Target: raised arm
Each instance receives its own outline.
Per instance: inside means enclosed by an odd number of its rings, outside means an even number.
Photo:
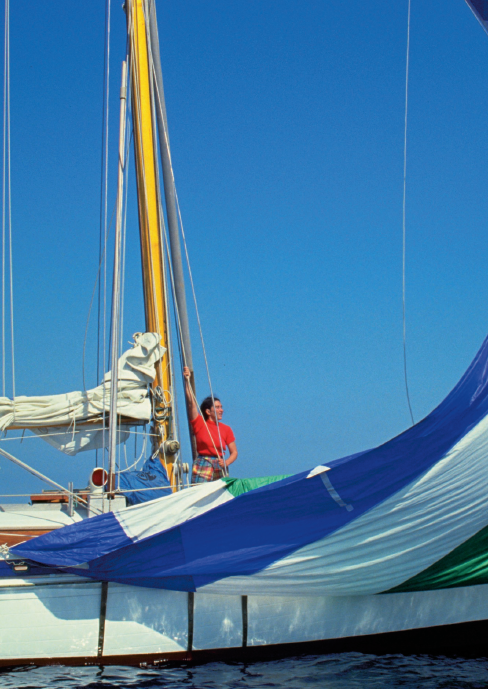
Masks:
[[[190,381],[191,377],[191,373],[189,367],[183,367],[183,375],[185,379],[185,394],[187,402],[187,407],[189,411],[190,419],[192,421],[198,417],[199,413],[198,407],[196,403]]]

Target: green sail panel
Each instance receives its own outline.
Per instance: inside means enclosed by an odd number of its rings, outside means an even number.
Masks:
[[[488,584],[488,525],[447,555],[429,567],[403,583],[383,593],[407,592],[448,588],[484,584]]]
[[[227,485],[228,490],[235,498],[245,493],[281,480],[289,477],[289,475],[277,475],[279,476],[274,476],[254,478],[249,478],[241,479],[237,478],[223,477],[222,479]]]

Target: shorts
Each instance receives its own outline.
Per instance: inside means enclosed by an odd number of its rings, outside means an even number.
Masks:
[[[191,483],[193,484],[197,483],[208,482],[217,480],[225,476],[224,468],[219,465],[218,457],[203,456],[199,455],[193,463]]]

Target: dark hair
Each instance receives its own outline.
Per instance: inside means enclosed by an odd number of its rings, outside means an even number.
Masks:
[[[218,397],[214,397],[208,396],[202,402],[200,406],[200,409],[204,419],[206,420],[207,419],[206,410],[210,410],[212,409],[214,405],[214,401],[221,401]]]

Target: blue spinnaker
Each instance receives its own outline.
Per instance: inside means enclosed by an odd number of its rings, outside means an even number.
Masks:
[[[362,524],[365,516],[395,496],[403,495],[408,487],[420,485],[423,478],[434,466],[434,486],[415,514],[415,530],[423,513],[442,491],[442,467],[451,467],[452,457],[461,456],[469,469],[470,453],[483,470],[481,476],[488,474],[485,450],[488,434],[484,420],[488,412],[488,337],[465,375],[444,401],[422,421],[388,442],[374,449],[330,462],[312,472],[306,471],[208,507],[168,523],[165,514],[172,514],[179,500],[199,499],[203,494],[198,486],[174,496],[140,506],[136,519],[144,521],[144,509],[152,521],[142,537],[133,535],[130,510],[96,517],[79,524],[72,525],[12,548],[12,554],[51,566],[82,567],[77,573],[97,579],[150,587],[191,591],[234,577],[249,577],[273,567],[311,544],[322,542],[336,533],[349,533],[355,523]],[[453,499],[463,500],[463,514],[456,502],[462,525],[469,523],[470,516],[487,520],[480,504],[485,486],[470,479],[465,488],[460,476]],[[425,524],[417,537],[428,543],[430,524]],[[389,531],[382,521],[381,534],[368,533],[372,542]],[[309,567],[310,559],[307,555],[303,567]],[[455,533],[455,524],[445,528]],[[416,546],[413,540],[408,547],[414,550]],[[458,461],[456,471],[464,471]],[[314,575],[320,582],[321,571]]]

